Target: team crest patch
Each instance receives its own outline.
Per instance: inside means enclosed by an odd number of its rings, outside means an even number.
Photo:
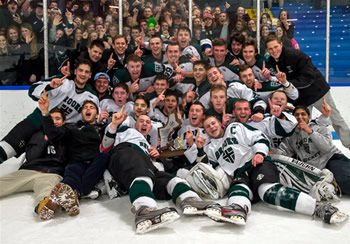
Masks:
[[[264,178],[264,174],[260,174],[255,178],[259,181],[262,180]]]

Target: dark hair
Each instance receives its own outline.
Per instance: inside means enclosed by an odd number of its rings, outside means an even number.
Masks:
[[[113,45],[116,39],[118,39],[123,38],[127,44],[127,40],[125,36],[121,35],[117,34],[119,35],[116,35],[113,39]]]
[[[203,113],[204,115],[206,110],[203,104],[198,100],[197,100],[195,101],[194,101],[190,107],[194,106],[192,105],[197,105],[201,106],[201,107],[203,111]]]
[[[160,74],[156,75],[156,76],[153,82],[153,84],[154,84],[156,80],[166,80],[167,83],[169,83],[169,79],[168,76],[167,76],[164,74]]]
[[[179,31],[184,31],[189,33],[189,34],[191,38],[191,30],[188,28],[190,27],[182,26],[180,28],[179,26],[177,33],[181,32]]]
[[[90,104],[94,105],[97,111],[97,115],[99,113],[99,109],[97,105],[94,101],[90,100],[85,100],[82,105],[82,109],[86,104]]]
[[[296,110],[301,109],[303,109],[310,117],[310,111],[306,106],[302,105],[298,105],[294,108],[293,112],[293,116],[295,114]]]
[[[126,60],[126,63],[129,63],[130,61],[137,62],[142,62],[141,57],[137,56],[139,55],[134,54],[130,54],[130,56],[129,54]]]
[[[164,94],[165,97],[174,96],[176,99],[178,103],[178,98],[177,91],[175,90],[167,89]]]
[[[134,101],[135,103],[137,99],[138,100],[143,100],[146,104],[148,108],[150,107],[150,103],[148,99],[143,95],[137,95]]]
[[[52,109],[51,109],[49,113],[49,114],[56,113],[60,113],[63,120],[64,121],[66,120],[66,116],[64,110],[60,108],[56,107]]]
[[[97,39],[98,40],[93,40],[90,44],[89,48],[91,49],[95,46],[99,48],[104,51],[105,47],[103,42],[102,41]]]
[[[169,43],[166,47],[166,53],[168,50],[169,46],[178,46],[180,50],[180,45],[177,43]]]
[[[241,64],[243,65],[239,65],[239,76],[240,74],[240,73],[245,71],[250,68],[252,68],[247,64]]]
[[[238,42],[242,44],[245,42],[245,37],[241,34],[243,33],[237,32],[233,32],[230,39],[230,43],[232,43],[234,41]]]
[[[113,93],[115,89],[116,88],[120,88],[124,89],[128,94],[129,92],[129,88],[127,84],[125,83],[118,83],[116,84],[115,84],[113,88]]]
[[[257,45],[256,41],[253,39],[249,39],[245,41],[242,46],[242,51],[245,47],[249,46],[253,46],[255,51],[255,54],[258,54]]]
[[[90,73],[91,71],[92,65],[90,61],[87,59],[77,59],[77,61],[75,65],[76,70],[79,66],[85,64],[83,65],[88,65],[90,68]]]
[[[208,68],[208,64],[205,60],[201,59],[202,60],[197,60],[194,62],[193,63],[193,67],[199,65],[203,66],[205,69],[206,71]]]

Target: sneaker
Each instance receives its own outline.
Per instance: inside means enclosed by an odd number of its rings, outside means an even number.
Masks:
[[[177,205],[182,209],[184,215],[204,215],[205,212],[208,208],[216,206],[219,207],[221,206],[218,203],[210,201],[204,201],[200,199],[193,197],[190,197],[186,198]]]
[[[205,212],[205,215],[217,222],[226,222],[235,224],[240,225],[246,225],[247,213],[247,211],[242,207],[236,204],[231,204],[233,205],[225,206],[216,206],[208,208]]]
[[[102,191],[100,189],[96,188],[93,190],[88,194],[81,197],[81,198],[88,199],[96,200],[97,199],[102,195]]]
[[[58,197],[60,189],[60,185],[57,184],[52,190],[49,196],[45,197],[44,199],[40,201],[35,210],[37,213],[40,219],[44,221],[53,218],[54,212],[57,208],[59,206],[58,201]]]
[[[324,222],[328,224],[340,223],[346,220],[348,217],[349,216],[344,213],[340,212],[338,208],[335,207],[329,203],[316,202],[316,206],[314,215],[315,215],[322,219],[323,221]]]
[[[60,191],[58,197],[58,204],[63,207],[70,216],[75,216],[79,214],[80,213],[79,206],[78,195],[76,191],[72,189],[69,185],[63,183],[59,183],[60,185]]]
[[[158,228],[162,226],[170,223],[175,221],[176,220],[180,217],[175,208],[168,208],[168,207],[160,209],[156,209],[156,210],[148,208],[147,206],[141,206],[140,209],[136,211],[135,219],[136,229],[136,233],[138,234],[142,234]]]

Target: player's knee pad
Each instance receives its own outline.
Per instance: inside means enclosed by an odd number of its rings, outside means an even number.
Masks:
[[[226,193],[229,188],[231,183],[231,179],[223,170],[219,165],[215,170],[209,165],[202,163],[198,163],[192,168],[186,178],[193,190],[195,190],[200,196],[211,199],[218,199],[223,197]]]

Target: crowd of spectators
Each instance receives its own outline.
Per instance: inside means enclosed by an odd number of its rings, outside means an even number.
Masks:
[[[104,44],[104,54],[101,61],[107,64],[109,56],[104,55],[112,52],[114,39],[119,33],[119,17],[123,22],[123,34],[126,38],[128,47],[126,53],[134,53],[138,48],[138,38],[142,35],[144,42],[148,42],[151,36],[159,35],[164,43],[176,42],[176,34],[179,27],[188,27],[188,2],[184,0],[143,0],[133,1],[123,0],[123,16],[119,16],[118,1],[114,0],[53,0],[48,2],[49,77],[60,72],[61,65],[67,58],[72,59],[87,50],[93,40],[101,40]],[[0,85],[27,85],[43,79],[44,75],[44,48],[43,2],[39,0],[1,0],[0,5]],[[240,32],[248,39],[256,39],[256,21],[250,18],[246,9],[236,4],[232,1],[206,1],[199,0],[193,1],[192,12],[192,43],[200,44],[201,40],[208,38],[212,40],[217,37],[228,41],[234,32]],[[264,41],[269,34],[276,34],[282,39],[284,46],[292,46],[294,31],[294,24],[288,21],[289,15],[286,10],[282,10],[277,21],[272,21],[268,13],[262,15],[260,21],[261,29],[260,54],[267,55]],[[142,45],[140,50],[144,51]]]

